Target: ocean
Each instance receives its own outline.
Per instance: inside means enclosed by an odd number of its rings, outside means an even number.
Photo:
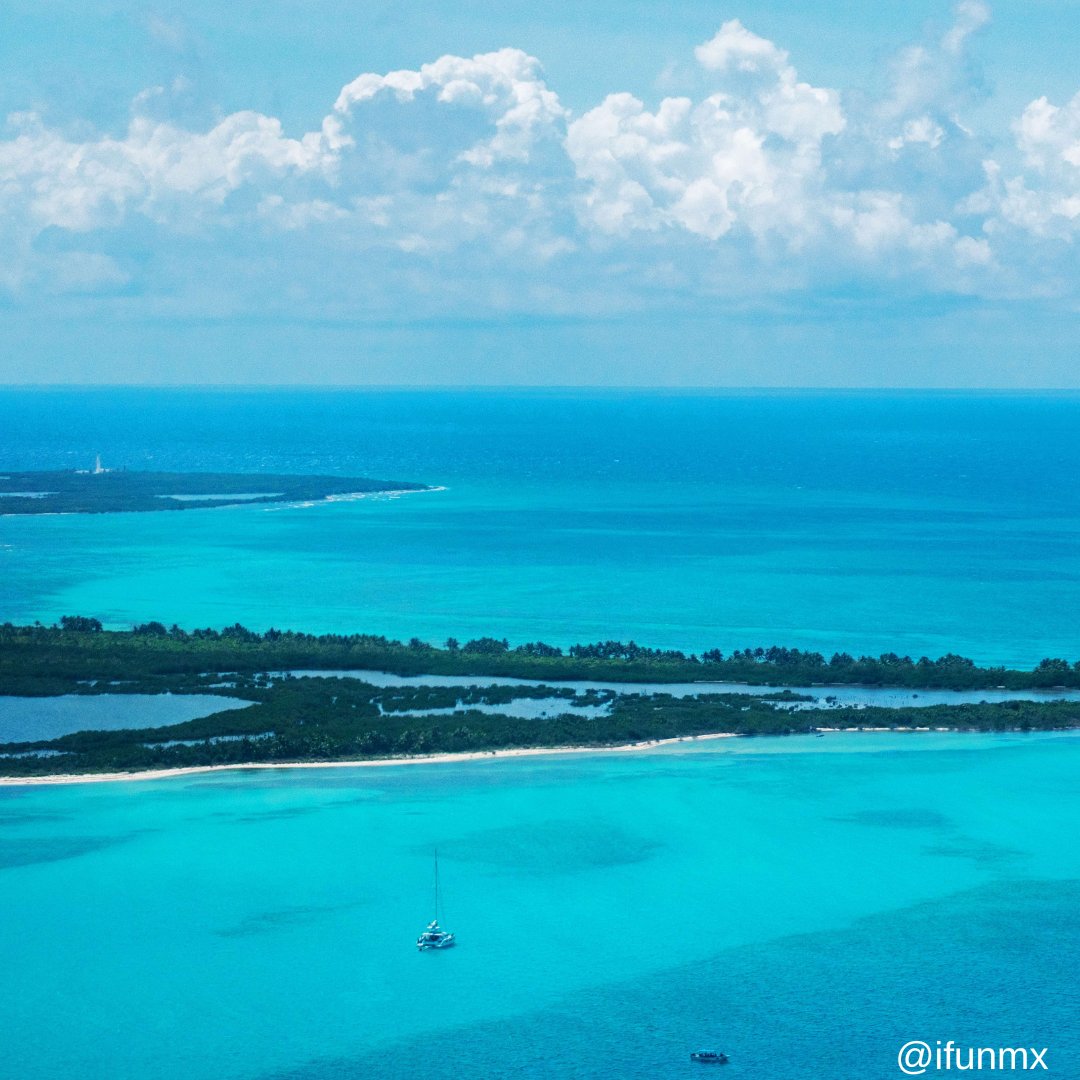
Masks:
[[[897,1052],[910,1040],[996,1047],[1048,1047],[1052,1076],[1080,1076],[1074,981],[1080,954],[1080,737],[842,734],[684,744],[670,750],[423,765],[196,775],[162,781],[0,788],[0,983],[3,1073],[19,1080],[242,1080],[364,1080],[374,1078],[696,1076],[689,1052],[714,1047],[731,1056],[725,1078],[879,1080],[898,1077]],[[433,908],[433,851],[438,847],[444,925],[459,937],[453,951],[419,954],[413,943]]]
[[[820,650],[936,656],[956,651],[984,663],[1031,665],[1046,656],[1080,657],[1074,613],[1080,609],[1080,395],[723,394],[322,391],[0,391],[0,471],[89,467],[99,453],[106,467],[168,470],[313,472],[420,481],[446,490],[301,507],[236,507],[197,512],[0,519],[0,619],[51,622],[65,614],[95,615],[114,628],[153,618],[169,624],[369,632],[438,642],[487,634],[562,644],[612,638],[691,651],[777,644]]]
[[[367,1078],[697,1076],[689,1051],[716,1047],[732,1057],[722,1076],[774,1080],[899,1078],[897,1054],[906,1042],[1046,1049],[1052,1076],[1080,1076],[1075,990],[1080,953],[1080,738],[1074,735],[862,734],[712,741],[655,750],[387,767],[229,772],[144,782],[0,787],[0,1073],[24,1080],[358,1080]],[[981,395],[54,390],[0,392],[0,471],[92,466],[178,470],[319,472],[427,482],[441,490],[326,504],[169,513],[0,518],[0,620],[48,622],[78,612],[119,628],[136,621],[369,632],[439,641],[485,634],[560,644],[611,637],[691,650],[776,644],[848,652],[963,653],[983,662],[1029,665],[1049,654],[1080,658],[1075,612],[1080,609],[1080,396]],[[431,915],[433,853],[438,847],[445,923],[460,939],[451,952],[418,955],[413,941]]]

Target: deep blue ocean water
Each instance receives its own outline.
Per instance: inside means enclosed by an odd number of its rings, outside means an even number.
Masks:
[[[649,752],[372,768],[222,773],[156,781],[0,789],[0,1074],[29,1080],[331,1080],[464,1077],[695,1077],[688,1051],[716,1045],[733,1057],[722,1076],[774,1080],[899,1078],[895,1054],[907,1040],[1048,1048],[1052,1076],[1080,1077],[1075,1001],[1080,948],[1080,741],[1076,736],[836,735],[820,739],[716,740]],[[1045,655],[1080,656],[1075,613],[1080,609],[1080,398],[1009,396],[7,391],[0,393],[0,470],[105,466],[185,470],[330,472],[424,481],[446,490],[326,505],[131,515],[0,518],[0,621],[96,614],[115,627],[150,618],[185,624],[369,631],[434,640],[488,633],[556,642],[615,637],[690,649],[780,643],[833,651],[963,652],[980,660],[1030,664]],[[418,955],[412,943],[431,912],[431,849],[440,847],[446,922],[461,940],[451,953]]]
[[[97,390],[0,393],[0,470],[88,467],[99,452],[106,466],[171,470],[304,471],[423,481],[446,491],[300,508],[239,507],[206,512],[0,519],[0,618],[48,621],[78,611],[123,627],[136,620],[380,633],[438,641],[484,634],[562,644],[613,637],[690,650],[779,644],[849,652],[964,653],[981,661],[1030,664],[1047,655],[1080,656],[1075,613],[1080,607],[1080,396],[999,395],[531,393]]]

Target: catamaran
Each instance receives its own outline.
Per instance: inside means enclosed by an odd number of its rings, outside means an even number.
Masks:
[[[437,851],[435,851],[435,917],[419,936],[416,943],[419,950],[451,948],[455,943],[455,935],[440,928],[438,921],[439,913],[439,883]]]

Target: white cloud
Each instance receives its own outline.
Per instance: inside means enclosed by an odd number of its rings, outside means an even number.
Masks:
[[[700,64],[720,77],[716,92],[696,103],[685,97],[664,99],[654,113],[633,95],[616,93],[569,125],[566,148],[579,178],[588,184],[578,203],[585,223],[604,232],[677,227],[715,242],[741,222],[753,234],[791,233],[811,197],[808,190],[819,182],[822,140],[843,130],[845,121],[836,92],[800,82],[786,52],[747,30],[737,20],[725,23],[715,37],[695,51]],[[761,75],[750,88],[727,82],[725,74],[750,72]]]
[[[957,262],[960,267],[973,267],[986,266],[993,262],[993,252],[986,238],[975,238],[967,236],[963,236],[956,240],[955,251]]]
[[[1017,230],[1030,236],[1070,240],[1080,233],[1080,97],[1080,92],[1063,106],[1056,106],[1043,97],[1030,103],[1013,127],[1020,164],[1009,176],[1004,165],[996,159],[988,159],[984,164],[986,185],[964,202],[962,209],[986,217],[986,231],[993,235]]]
[[[942,47],[948,53],[956,55],[962,51],[970,35],[988,23],[991,18],[990,8],[980,0],[963,0],[955,6],[955,18],[953,26],[947,31],[942,40]]]
[[[724,23],[713,39],[695,48],[695,56],[703,67],[722,72],[733,68],[746,72],[756,72],[765,69],[778,72],[787,65],[788,53],[777,47],[774,43],[747,30],[737,18]]]
[[[900,53],[889,92],[879,101],[842,100],[840,92],[801,80],[787,50],[731,19],[694,51],[705,87],[693,96],[670,96],[652,104],[619,90],[576,117],[562,104],[534,58],[512,47],[467,58],[447,55],[415,70],[362,74],[343,87],[324,120],[308,133],[288,134],[276,117],[240,110],[199,131],[167,117],[172,95],[191,88],[150,89],[136,100],[126,131],[94,136],[58,129],[32,113],[14,115],[0,144],[0,238],[9,254],[0,285],[19,297],[44,288],[80,293],[154,288],[123,254],[125,236],[148,251],[162,289],[175,299],[197,259],[191,252],[227,252],[235,307],[300,295],[337,312],[427,305],[424,310],[618,308],[683,294],[742,295],[813,287],[819,280],[890,280],[908,274],[921,288],[993,292],[1024,241],[1071,237],[1080,223],[1080,95],[1062,107],[1039,98],[1016,121],[1014,153],[994,152],[963,120],[976,84],[966,52],[974,33],[990,16],[983,3],[963,0],[948,31]],[[58,231],[66,238],[55,250],[41,239]],[[244,258],[255,269],[247,275],[234,272]]]
[[[184,202],[184,213],[200,203],[219,208],[231,191],[291,170],[303,172],[318,168],[326,161],[317,137],[307,136],[301,141],[284,137],[279,120],[250,112],[239,112],[227,117],[206,133],[195,133],[135,116],[123,139],[104,137],[97,140],[77,142],[45,126],[35,114],[22,114],[8,119],[19,132],[14,139],[0,143],[0,193],[11,203],[22,204],[32,223],[81,231],[118,224],[129,210],[185,227],[176,203]]]
[[[968,47],[972,36],[990,20],[990,10],[979,0],[962,0],[953,9],[953,23],[940,39],[914,44],[901,50],[892,64],[892,82],[889,94],[883,99],[877,110],[883,126],[895,128],[907,121],[937,122],[946,129],[961,128],[959,117],[982,93],[981,78],[972,63]]]
[[[929,117],[923,116],[906,122],[898,135],[889,140],[888,146],[891,151],[898,152],[906,146],[917,144],[924,144],[931,149],[937,149],[941,144],[945,136],[943,128]]]
[[[951,247],[958,238],[956,227],[946,222],[915,223],[909,213],[902,195],[894,192],[861,192],[844,199],[838,200],[831,211],[834,222],[844,231],[848,233],[860,249],[871,254],[889,253],[904,249],[926,256],[933,256]]]
[[[343,88],[324,127],[328,143],[336,149],[355,143],[349,132],[350,123],[363,124],[363,113],[359,107],[385,94],[404,104],[416,101],[419,96],[430,93],[439,104],[473,115],[482,137],[461,151],[459,161],[488,168],[502,161],[527,161],[535,145],[560,126],[567,115],[556,96],[541,79],[539,62],[520,50],[508,48],[470,58],[446,56],[415,71],[397,71],[385,75],[363,74]]]
[[[1080,169],[1080,92],[1068,104],[1059,108],[1043,97],[1029,104],[1015,127],[1018,144],[1028,163],[1041,171],[1055,171],[1060,168]]]

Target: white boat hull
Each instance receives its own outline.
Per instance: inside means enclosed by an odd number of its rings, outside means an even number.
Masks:
[[[422,938],[418,940],[417,945],[418,949],[422,951],[430,949],[444,949],[454,946],[455,942],[454,935],[450,934],[439,940],[432,940],[426,941]]]

